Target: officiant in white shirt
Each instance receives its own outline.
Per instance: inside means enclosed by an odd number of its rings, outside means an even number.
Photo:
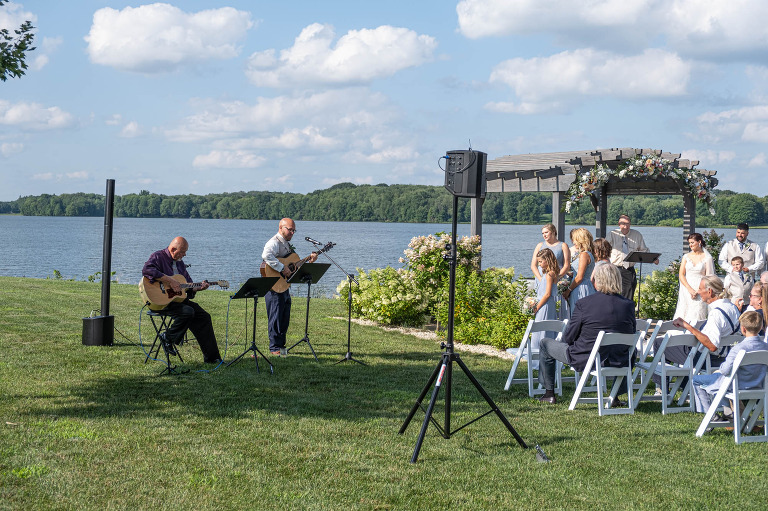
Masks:
[[[627,255],[633,252],[649,252],[648,248],[645,244],[643,236],[641,233],[631,228],[631,221],[628,215],[620,215],[618,223],[619,227],[609,232],[606,238],[613,248],[611,259],[611,263],[616,265],[620,271],[622,279],[622,296],[634,301],[634,296],[637,283],[637,276],[634,267],[635,263],[623,261]],[[659,264],[658,258],[653,264]]]

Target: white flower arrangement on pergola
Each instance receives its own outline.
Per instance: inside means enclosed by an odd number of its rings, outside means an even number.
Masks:
[[[571,208],[585,198],[592,196],[594,191],[599,190],[613,177],[621,179],[628,177],[649,179],[668,178],[675,180],[690,193],[692,197],[707,204],[710,214],[715,216],[715,211],[713,207],[714,197],[711,192],[712,186],[711,178],[695,169],[683,169],[675,167],[672,161],[652,155],[639,155],[623,161],[615,170],[604,164],[599,164],[587,172],[577,174],[576,180],[571,184],[566,193],[565,211],[570,212]]]

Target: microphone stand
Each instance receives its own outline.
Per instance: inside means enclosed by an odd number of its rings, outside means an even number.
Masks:
[[[351,322],[352,300],[352,284],[353,280],[359,287],[359,283],[353,274],[349,273],[345,270],[329,256],[327,252],[323,252],[323,255],[329,260],[343,273],[347,276],[348,286],[348,321],[347,344],[347,351],[344,357],[335,363],[336,364],[347,361],[352,361],[362,365],[368,365],[363,362],[354,358],[351,351]],[[321,245],[321,244],[306,238],[305,239],[316,245]]]

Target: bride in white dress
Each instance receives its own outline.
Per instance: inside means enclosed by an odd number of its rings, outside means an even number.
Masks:
[[[681,261],[679,276],[680,286],[677,306],[673,318],[682,318],[687,322],[694,325],[696,321],[708,318],[708,304],[697,295],[701,278],[706,275],[714,275],[714,262],[712,257],[704,247],[703,237],[696,232],[688,236],[690,252],[684,255]]]

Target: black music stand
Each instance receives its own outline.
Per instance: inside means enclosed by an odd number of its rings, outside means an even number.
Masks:
[[[640,265],[640,274],[638,280],[638,292],[637,317],[640,317],[641,290],[642,272],[642,267],[643,263],[652,263],[658,259],[661,253],[633,251],[624,257],[624,262],[639,263]]]
[[[315,360],[319,362],[314,350],[309,340],[308,333],[309,312],[311,284],[318,282],[331,265],[327,263],[306,263],[301,266],[291,278],[289,282],[299,282],[307,284],[307,295],[304,337],[288,348],[287,351],[288,352],[302,342],[306,342],[310,349]]]
[[[255,341],[257,301],[259,297],[263,297],[275,284],[279,279],[279,277],[255,277],[249,279],[235,294],[230,297],[230,301],[236,299],[244,299],[253,298],[253,316],[251,345],[242,353],[228,364],[226,367],[231,366],[243,358],[248,352],[252,351],[256,364],[257,372],[260,372],[259,368],[258,359],[259,355],[266,360],[270,367],[270,373],[274,374],[274,367],[270,361],[257,347]]]

